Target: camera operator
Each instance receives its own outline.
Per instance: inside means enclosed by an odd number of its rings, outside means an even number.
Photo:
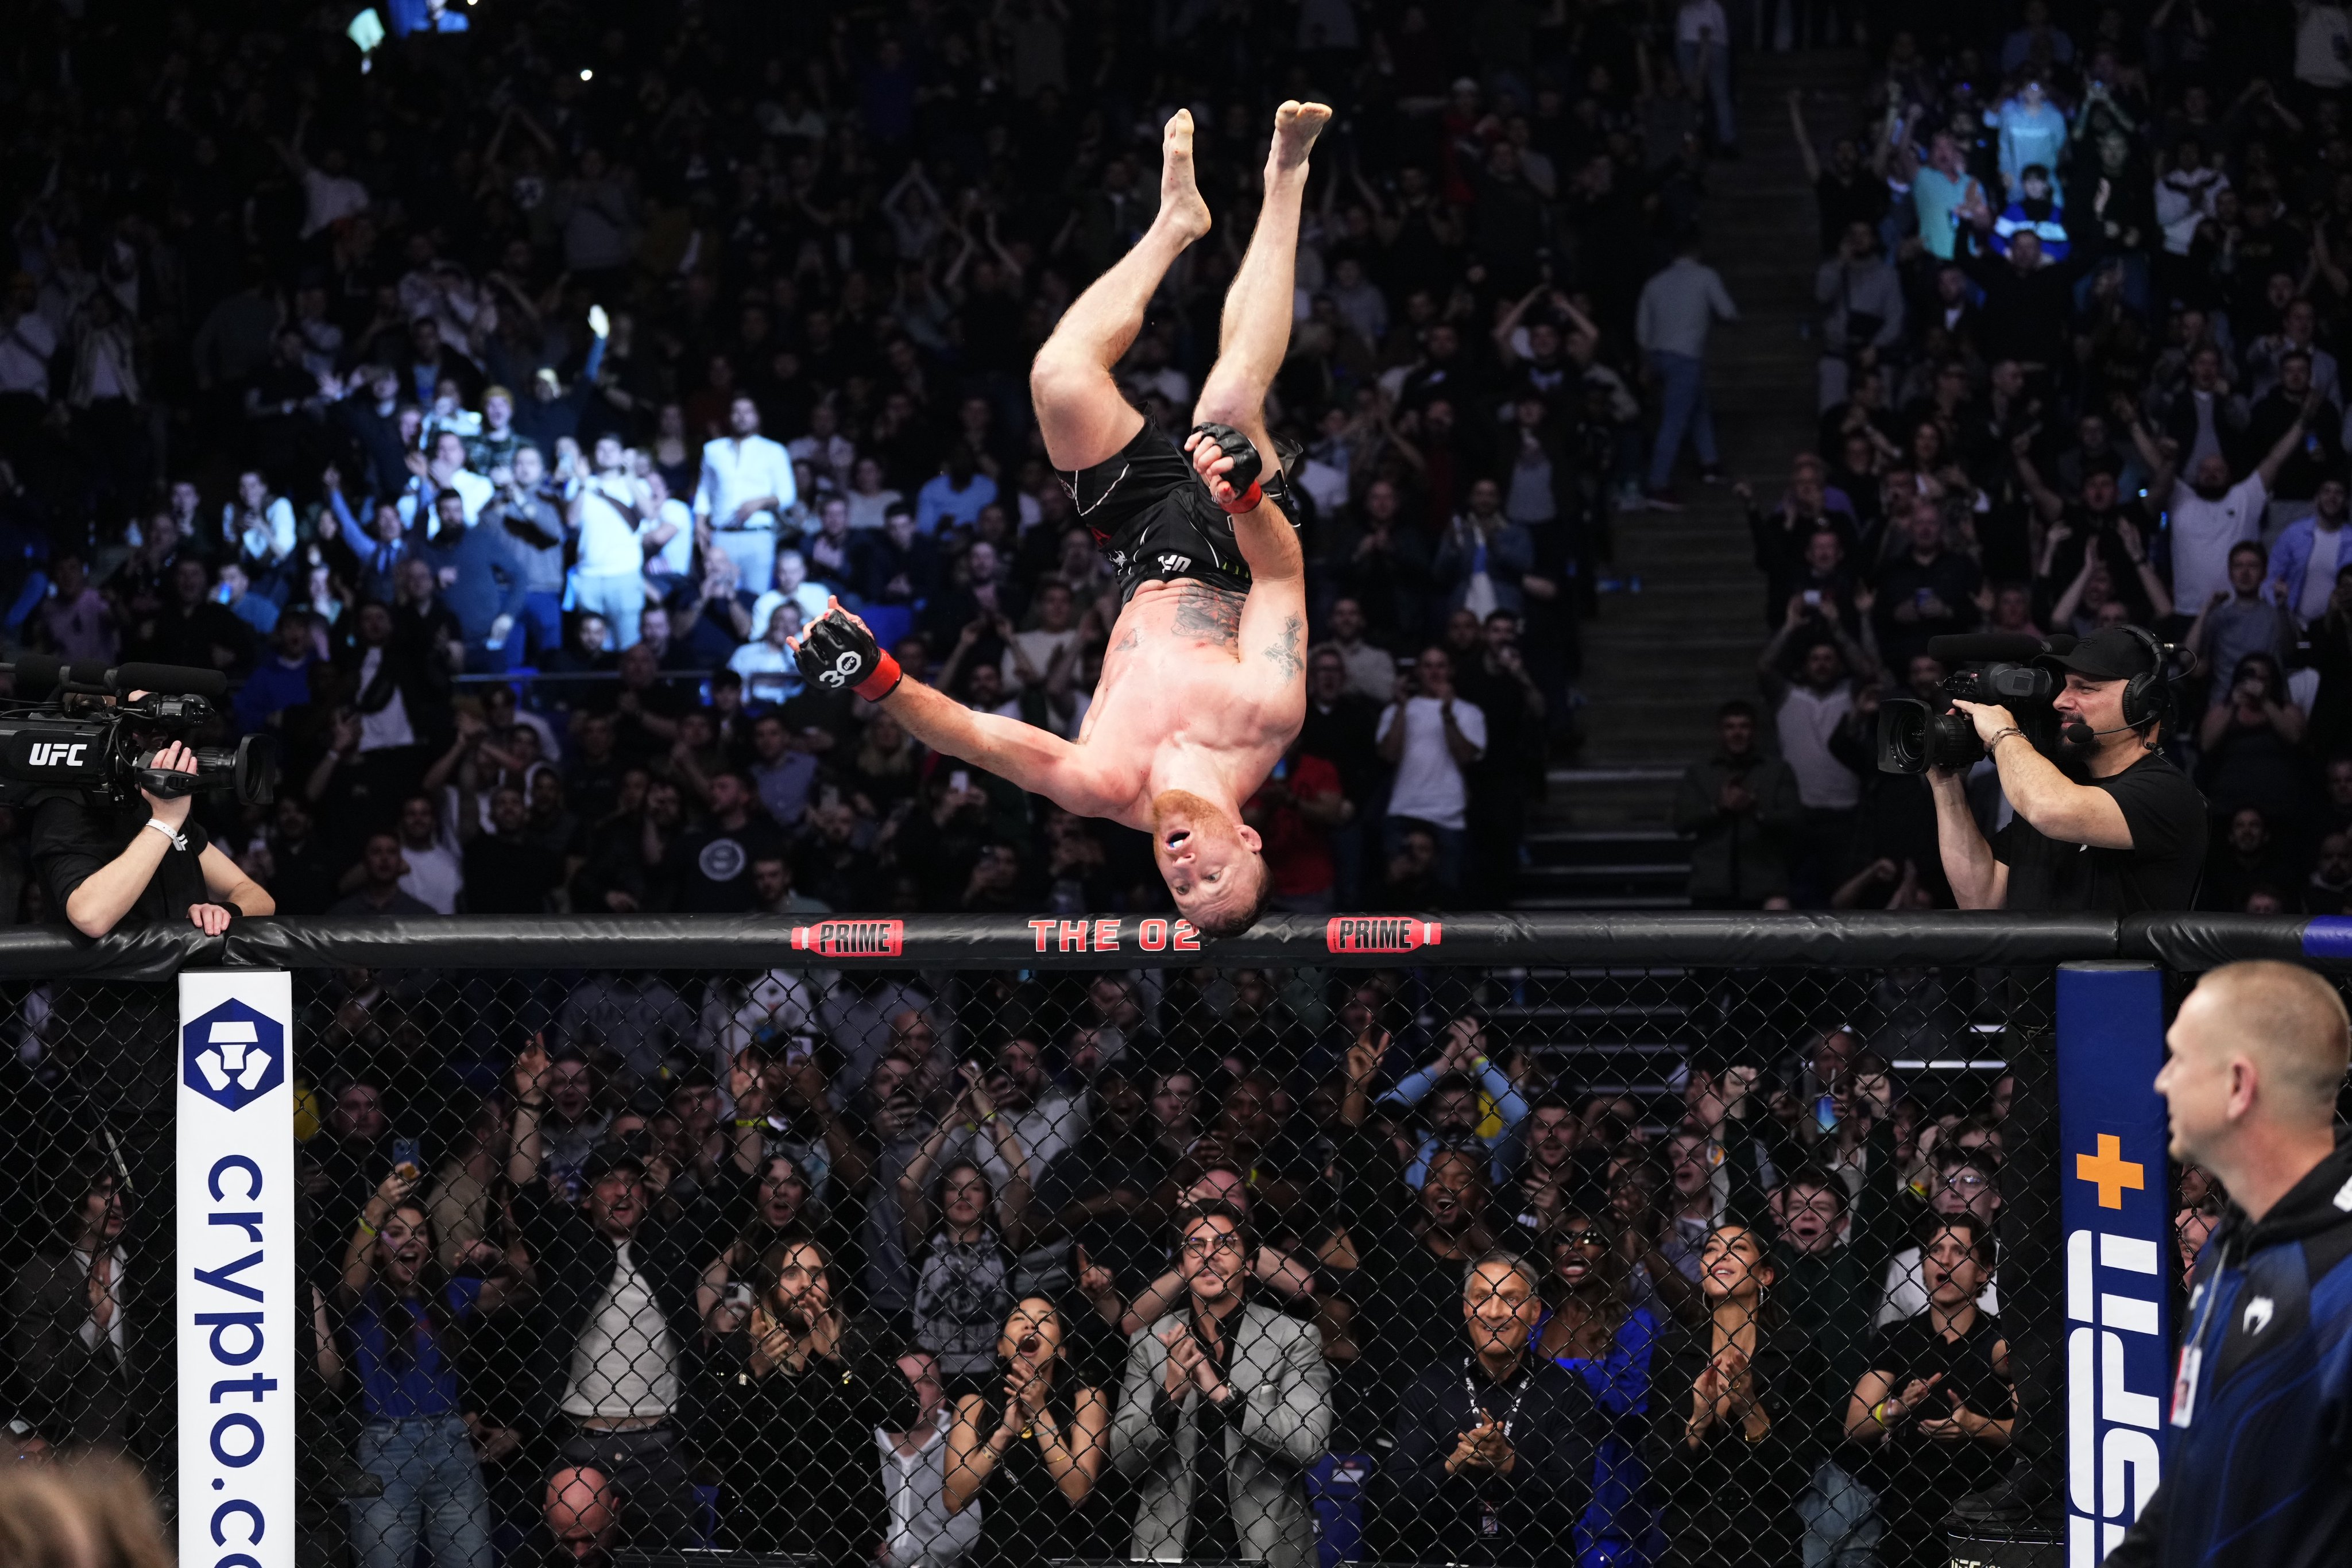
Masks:
[[[1969,807],[1965,769],[1931,769],[1942,862],[1960,908],[2128,913],[2189,908],[2206,850],[2207,804],[2189,780],[2157,749],[2166,708],[2164,655],[2144,633],[2112,626],[2093,633],[2065,654],[2044,654],[2039,662],[2064,678],[2052,702],[2061,724],[2058,762],[2041,755],[2005,706],[1961,701],[1952,705],[1972,720],[2015,816],[1988,842]],[[2127,714],[2126,689],[2137,677],[2147,677]]]
[[[275,912],[273,898],[242,872],[190,818],[194,797],[160,798],[142,789],[141,801],[112,808],[61,793],[41,801],[32,812],[32,855],[54,907],[87,937],[101,937],[135,914],[138,925],[169,924],[185,916],[206,936],[221,935],[232,915],[266,915]],[[197,758],[188,747],[175,740],[159,751],[152,766],[162,770],[196,773]]]

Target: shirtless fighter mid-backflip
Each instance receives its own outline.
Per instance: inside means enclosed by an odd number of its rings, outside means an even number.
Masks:
[[[1069,308],[1032,366],[1031,392],[1049,457],[1118,571],[1123,601],[1088,712],[1075,744],[1018,721],[978,712],[909,679],[857,619],[835,604],[813,623],[794,651],[805,676],[833,690],[845,685],[887,707],[919,741],[1081,813],[1151,831],[1156,859],[1181,913],[1204,936],[1234,936],[1255,923],[1271,890],[1257,832],[1241,821],[1240,804],[1257,788],[1302,727],[1306,622],[1302,552],[1283,504],[1288,493],[1265,425],[1265,398],[1286,351],[1293,310],[1294,264],[1309,148],[1331,114],[1326,106],[1286,101],[1277,110],[1260,216],[1223,304],[1218,359],[1203,384],[1183,456],[1122,397],[1110,372],[1142,328],[1149,301],[1177,256],[1210,230],[1210,214],[1193,182],[1192,116],[1180,110],[1165,127],[1160,210],[1148,233]]]

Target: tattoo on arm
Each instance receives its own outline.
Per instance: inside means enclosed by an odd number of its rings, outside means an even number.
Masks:
[[[1286,618],[1277,643],[1263,649],[1264,655],[1283,672],[1286,680],[1294,680],[1299,677],[1304,666],[1298,652],[1303,624],[1302,618],[1295,615]]]
[[[1190,582],[1182,589],[1171,629],[1178,635],[1195,636],[1237,650],[1239,623],[1245,596]]]

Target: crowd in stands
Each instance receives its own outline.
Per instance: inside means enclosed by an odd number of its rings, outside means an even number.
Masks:
[[[301,1060],[305,1468],[353,1563],[396,1568],[417,1548],[477,1567],[703,1545],[911,1565],[1151,1555],[1332,1565],[1349,1558],[1780,1564],[1836,1548],[1889,1563],[1938,1562],[1945,1508],[2001,1472],[2019,1409],[1992,1283],[2012,1082],[1988,1074],[1905,1082],[1849,1029],[1799,1034],[1786,1052],[1694,1053],[1642,1093],[1578,1088],[1475,1000],[1397,971],[1312,983],[1261,972],[969,978],[938,994],[911,978],[775,970],[753,981],[593,980],[521,1047],[440,1047],[478,1020],[510,1036],[542,1013],[457,978],[346,974],[309,995]],[[97,1147],[54,1183],[48,1234],[10,1289],[11,1394],[26,1426],[58,1444],[169,1446],[168,1384],[133,1375],[170,1328],[142,1293],[137,1201]]]
[[[1612,586],[1609,537],[1725,472],[1706,394],[1707,331],[1738,310],[1691,234],[1707,184],[1737,176],[1731,53],[1764,26],[1869,24],[1873,94],[1852,125],[1797,120],[1821,198],[1820,451],[1745,486],[1764,578],[1766,706],[1733,708],[1681,798],[1702,902],[1907,907],[1946,903],[1925,793],[1867,763],[1876,701],[1936,685],[1935,633],[2145,623],[2202,653],[2170,733],[2220,814],[2213,906],[2339,911],[2352,879],[2352,591],[2341,587],[2345,420],[2329,333],[2347,308],[2349,24],[2339,5],[1771,6],[1367,0],[1150,7],[1050,0],[803,9],[787,48],[759,7],[436,3],[362,64],[341,12],[229,4],[145,24],[48,7],[11,36],[0,117],[13,272],[0,305],[0,632],[79,663],[136,658],[226,670],[237,683],[220,730],[278,738],[280,798],[195,819],[289,915],[1153,910],[1163,898],[1141,843],[919,749],[887,715],[803,687],[783,643],[835,597],[885,631],[902,666],[970,703],[1074,734],[1117,609],[1108,567],[1037,445],[1024,371],[1059,310],[1150,221],[1160,121],[1190,104],[1215,231],[1178,267],[1120,375],[1162,430],[1181,433],[1255,197],[1267,101],[1297,92],[1339,109],[1308,200],[1295,338],[1271,423],[1298,441],[1313,629],[1307,727],[1252,810],[1286,909],[1490,907],[1508,901],[1526,806],[1576,731],[1579,624]],[[1681,1059],[1668,1105],[1573,1080],[1472,1007],[1392,974],[1339,983],[1251,970],[926,986],[901,975],[416,977],[349,969],[306,991],[304,1407],[340,1564],[508,1566],[700,1543],[932,1568],[1050,1555],[1381,1556],[1622,1563],[1939,1562],[1942,1510],[1998,1474],[2021,1416],[1992,1284],[2010,1082],[1899,1083],[1894,1042],[1831,1029],[1736,1060]],[[169,1354],[118,1166],[94,1156],[68,1172],[8,1296],[16,1437],[165,1451],[172,1417],[140,1369]],[[58,913],[4,819],[0,919]],[[74,1068],[31,1002],[11,1084],[55,1086]],[[2179,1224],[2192,1250],[2221,1199],[2192,1183]]]
[[[1938,8],[1896,7],[1857,111],[1825,120],[1800,96],[1788,106],[1821,214],[1819,435],[1786,472],[1740,485],[1763,580],[1762,704],[1727,704],[1717,754],[1686,779],[1676,817],[1697,838],[1693,895],[1745,907],[1916,908],[1951,905],[1926,786],[1874,768],[1878,706],[1888,696],[1933,697],[1950,669],[1927,653],[1931,637],[1970,631],[2079,635],[2117,622],[2143,627],[2195,656],[2173,688],[2163,749],[2194,776],[2212,812],[2200,908],[2337,915],[2352,885],[2352,594],[2337,549],[2347,508],[2347,410],[2334,348],[2352,306],[2352,184],[2343,89],[2352,79],[2352,18],[2339,4],[2055,6],[2035,0],[1998,25],[1961,30]],[[1988,833],[2006,811],[1986,766],[1974,793]]]
[[[869,710],[803,686],[782,644],[835,597],[882,631],[905,668],[970,703],[1074,734],[1119,607],[1095,541],[1042,455],[1024,373],[1061,309],[1150,222],[1161,120],[1189,104],[1215,229],[1171,274],[1118,375],[1162,430],[1181,436],[1255,204],[1268,102],[1292,88],[1336,106],[1297,255],[1297,326],[1271,423],[1297,443],[1317,667],[1308,732],[1247,812],[1273,845],[1278,908],[1494,906],[1509,897],[1527,801],[1575,734],[1578,622],[1604,587],[1614,508],[1643,502],[1646,444],[1643,354],[1657,374],[1665,421],[1714,455],[1696,359],[1708,318],[1643,284],[1689,233],[1711,152],[1728,151],[1727,25],[1717,5],[1488,5],[1465,31],[1423,5],[1337,0],[1212,14],[1025,1],[926,6],[916,26],[836,6],[809,17],[823,47],[780,54],[762,18],[726,7],[436,6],[363,60],[337,15],[238,5],[89,34],[48,13],[12,47],[23,61],[107,57],[7,100],[9,271],[0,320],[0,634],[79,662],[133,658],[226,669],[240,686],[227,727],[278,738],[286,789],[276,812],[205,809],[203,824],[292,915],[332,909],[753,910],[791,899],[868,910],[1150,908],[1160,897],[1133,835],[1063,817],[977,769],[942,765]]]

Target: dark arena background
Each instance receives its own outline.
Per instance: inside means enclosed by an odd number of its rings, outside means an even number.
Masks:
[[[2193,1267],[2231,1200],[2213,1175],[2168,1157],[2165,1031],[2200,974],[2260,957],[2352,976],[2352,583],[2338,331],[2352,314],[2352,16],[2330,0],[909,0],[902,5],[572,0],[19,0],[0,43],[0,1447],[32,1469],[100,1453],[83,1499],[146,1493],[186,1568],[1004,1568],[1128,1561],[1572,1568],[2097,1568],[2165,1475]],[[1239,935],[1206,936],[1171,900],[1150,833],[1067,811],[803,671],[793,646],[836,600],[959,714],[1083,740],[1129,586],[1092,489],[1050,463],[1030,371],[1083,295],[1153,233],[1178,110],[1210,217],[1102,368],[1152,436],[1192,430],[1265,192],[1277,104],[1329,104],[1301,203],[1289,335],[1263,409],[1303,557],[1302,727],[1237,812],[1263,846],[1265,911]],[[2011,848],[2030,827],[2009,758],[2061,733],[2046,678],[2004,751],[1923,722],[1985,666],[2131,627],[2161,643],[2152,744],[2203,796],[2174,840],[2180,897],[1989,901],[1938,842],[1938,811]],[[1880,765],[1958,745],[1958,782]]]

